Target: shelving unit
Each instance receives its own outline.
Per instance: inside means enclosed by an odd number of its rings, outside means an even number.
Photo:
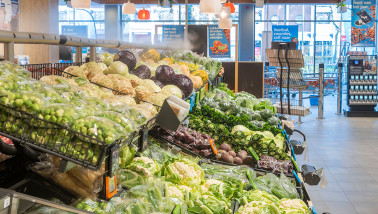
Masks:
[[[377,55],[349,55],[348,65],[347,98],[347,104],[351,108],[343,113],[348,117],[361,116],[378,116],[378,112],[374,110],[377,105],[378,101],[377,94],[378,96],[377,85]]]

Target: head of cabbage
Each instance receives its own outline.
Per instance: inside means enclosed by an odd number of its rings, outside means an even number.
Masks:
[[[162,91],[170,93],[173,95],[174,95],[181,99],[184,97],[182,97],[182,93],[181,89],[174,85],[167,85],[163,87],[162,90]]]
[[[118,74],[124,76],[128,75],[129,73],[128,66],[125,64],[119,61],[114,61],[116,62],[112,62],[109,66],[104,72],[104,74]]]

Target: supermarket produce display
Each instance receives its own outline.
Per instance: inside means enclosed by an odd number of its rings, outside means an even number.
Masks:
[[[190,51],[162,51],[148,49],[143,51],[123,50],[114,55],[107,53],[101,54],[101,61],[54,67],[51,72],[29,71],[9,62],[0,62],[0,134],[13,140],[16,146],[28,146],[40,153],[38,159],[28,160],[28,171],[39,175],[56,186],[75,195],[70,203],[64,202],[78,212],[111,213],[188,213],[192,214],[255,213],[313,213],[313,208],[302,179],[289,143],[289,137],[282,128],[283,123],[278,117],[276,109],[268,99],[259,99],[246,92],[235,93],[227,88],[218,75],[223,66],[219,61],[200,56]],[[175,130],[168,130],[159,126],[155,120],[165,100],[171,96],[175,96],[190,103],[192,107],[187,119]],[[27,214],[51,209],[37,205],[29,208]],[[66,161],[76,164],[70,168],[61,168]],[[141,146],[141,141],[147,141],[147,148]],[[118,194],[108,196],[114,189]]]

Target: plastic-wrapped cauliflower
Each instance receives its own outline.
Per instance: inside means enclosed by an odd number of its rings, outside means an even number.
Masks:
[[[101,74],[94,76],[91,80],[91,81],[100,85],[108,88],[113,89],[114,85],[112,80],[108,77],[106,75],[102,75]]]
[[[134,171],[139,173],[145,176],[146,177],[152,177],[155,173],[159,171],[159,167],[158,164],[149,158],[147,157],[138,157],[134,158],[127,168]]]
[[[239,208],[238,212],[235,214],[246,214],[263,213],[281,213],[277,207],[273,204],[268,204],[264,202],[258,201],[253,201]]]
[[[41,77],[40,81],[47,83],[49,85],[53,85],[65,83],[66,84],[68,83],[67,79],[61,76],[53,75],[48,75],[50,76],[45,76]]]
[[[95,62],[90,62],[86,63],[81,66],[80,66],[86,73],[88,79],[91,80],[94,76],[99,74],[103,74],[103,71],[101,65],[100,65]]]
[[[135,106],[134,107],[134,108],[140,111],[145,117],[149,119],[153,117],[158,113],[154,105],[147,103],[141,103],[143,104],[139,104]]]
[[[135,75],[128,75],[124,77],[128,80],[129,80],[134,88],[140,85],[143,85],[144,81],[144,80],[140,78]]]
[[[282,213],[298,213],[309,214],[310,212],[308,208],[304,202],[302,200],[298,199],[281,199],[278,203],[280,209]]]
[[[114,79],[110,78],[113,80],[114,86],[114,90],[121,93],[133,96],[137,95],[135,90],[130,82],[130,81],[124,79],[120,79],[112,78]]]
[[[114,106],[119,105],[123,105],[132,106],[136,105],[136,101],[135,100],[132,96],[128,95],[115,95],[115,96],[104,98],[110,105]]]
[[[112,90],[104,88],[100,88],[100,97],[103,98],[113,97],[114,95]]]
[[[149,88],[145,86],[140,85],[140,86],[135,87],[136,97],[137,99],[144,100],[149,96],[155,93]]]
[[[70,66],[65,69],[64,68],[64,72],[71,74],[78,77],[87,77],[86,72],[81,67],[77,66]],[[70,75],[66,75],[64,76],[71,77],[71,75]]]
[[[197,164],[185,158],[180,158],[174,157],[172,158],[171,158],[163,164],[161,172],[165,176],[166,180],[176,184],[187,185],[185,186],[193,187],[200,186],[204,178],[204,172],[201,167]]]
[[[61,76],[50,75],[48,76],[44,76],[40,78],[40,81],[47,83],[45,84],[51,85],[60,84],[56,81],[56,77],[60,77]]]
[[[161,107],[163,104],[166,98],[167,99],[170,95],[171,97],[171,94],[163,91],[160,92],[155,94],[152,94],[145,99],[144,101],[146,101],[150,103],[154,104]]]
[[[78,86],[83,86],[90,83],[88,79],[85,77],[76,77],[78,78],[74,78],[74,80]]]

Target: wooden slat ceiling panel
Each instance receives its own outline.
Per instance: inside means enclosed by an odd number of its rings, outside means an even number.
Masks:
[[[289,3],[308,4],[321,4],[325,3],[334,4],[338,3],[341,0],[265,0],[265,3],[280,4],[278,3],[285,4]],[[127,0],[91,0],[93,1],[102,4],[122,4],[127,2]],[[141,4],[157,4],[158,0],[131,0],[132,3]],[[232,3],[253,3],[256,1],[252,0],[231,0]],[[198,4],[200,0],[188,0],[189,5],[190,4]],[[185,3],[185,0],[176,0],[176,2],[183,4]]]

